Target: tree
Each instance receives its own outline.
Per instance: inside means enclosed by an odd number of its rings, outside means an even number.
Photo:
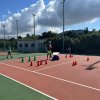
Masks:
[[[42,38],[52,38],[57,36],[57,33],[54,33],[50,31],[46,32],[43,32],[42,34]]]
[[[30,39],[32,37],[28,34],[27,33],[25,39]]]
[[[84,30],[84,32],[86,35],[89,31],[88,32],[88,27],[87,26]]]
[[[97,30],[93,28],[92,32],[95,32]]]
[[[22,37],[20,36],[18,36],[18,39],[22,39]]]

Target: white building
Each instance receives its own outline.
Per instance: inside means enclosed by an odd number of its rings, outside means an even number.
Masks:
[[[45,52],[45,46],[44,42],[47,40],[44,39],[40,39],[42,40],[34,40],[36,41],[32,40],[19,40],[17,41],[17,45],[18,51],[23,52]]]

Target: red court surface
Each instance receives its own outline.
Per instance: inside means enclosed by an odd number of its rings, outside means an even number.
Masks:
[[[7,52],[0,51],[0,56],[5,55],[7,55]]]
[[[65,57],[65,55],[61,54],[59,55],[60,59],[59,61],[48,61],[48,64],[44,64],[40,66],[37,66],[37,63],[33,61],[33,66],[30,66],[30,62],[29,61],[28,63],[26,58],[24,63],[21,63],[19,59],[15,60],[8,60],[0,62],[0,73],[1,73],[12,78],[25,84],[29,86],[47,94],[59,100],[100,100],[100,57],[98,56],[88,56],[89,57],[89,61],[87,61],[87,56],[75,55],[74,56],[73,58]],[[39,56],[41,57],[37,57],[37,60],[46,59],[46,56]],[[72,65],[73,61],[77,60],[77,65],[73,66]]]

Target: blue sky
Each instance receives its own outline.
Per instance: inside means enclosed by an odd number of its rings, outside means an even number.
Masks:
[[[33,22],[32,13],[35,13],[36,15],[36,32],[37,34],[41,34],[42,32],[52,30],[50,31],[59,32],[57,33],[62,32],[62,6],[61,1],[63,0],[2,0],[0,3],[0,24],[1,22],[0,31],[0,36],[2,36],[2,24],[5,24],[6,26],[6,31],[7,35],[16,35],[16,25],[15,21],[16,19],[18,20],[19,30],[19,35],[25,36],[27,34],[33,34]],[[90,31],[91,30],[94,28],[94,29],[99,30],[100,28],[100,0],[84,0],[84,3],[83,0],[65,0],[65,30],[72,30],[83,29],[86,27],[88,27]]]
[[[37,0],[1,0],[0,5],[0,20],[5,20],[8,16],[8,11],[11,11],[11,13],[16,13],[20,11],[22,9],[28,7],[32,4],[37,2]],[[45,4],[47,4],[49,0],[45,0]]]
[[[66,29],[73,29],[71,30],[84,29],[86,27],[88,27],[90,31],[94,29],[99,30],[100,30],[100,19],[99,19],[93,23],[86,23],[86,22],[74,25],[70,25],[66,26]]]

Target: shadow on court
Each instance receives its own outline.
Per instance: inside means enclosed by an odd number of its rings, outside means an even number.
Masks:
[[[96,68],[99,68],[97,67],[93,66],[99,63],[100,63],[100,60],[90,65],[86,66],[87,65],[82,65],[88,67],[84,69],[88,70],[92,70]]]

